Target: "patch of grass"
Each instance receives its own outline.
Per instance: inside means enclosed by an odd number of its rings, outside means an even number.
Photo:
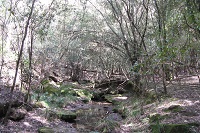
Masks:
[[[108,133],[114,131],[118,126],[119,128],[119,123],[118,122],[106,119],[103,119],[99,121],[95,124],[97,125],[95,129],[103,133]]]
[[[194,123],[185,123],[183,124],[158,124],[160,125],[156,124],[151,124],[150,127],[152,129],[152,133],[195,133],[190,129],[195,126],[199,126],[198,124]]]

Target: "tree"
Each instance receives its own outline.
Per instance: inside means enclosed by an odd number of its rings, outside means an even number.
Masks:
[[[149,0],[141,1],[137,1],[125,0],[121,1],[117,0],[108,0],[103,2],[103,4],[105,8],[104,12],[96,8],[100,13],[103,17],[109,30],[106,31],[108,35],[108,33],[112,33],[116,41],[110,42],[106,41],[104,42],[106,45],[119,51],[125,53],[124,57],[128,58],[132,71],[133,69],[132,73],[134,73],[135,77],[134,79],[135,87],[134,87],[136,91],[140,91],[140,78],[139,69],[137,69],[140,63],[140,58],[142,54],[142,52],[146,52],[146,50],[145,37],[148,25],[149,11]],[[105,40],[110,40],[105,37],[104,36]]]
[[[31,19],[34,8],[34,5],[36,0],[33,0],[31,7],[31,10],[28,16],[28,18],[26,24],[24,28],[24,33],[23,38],[21,44],[20,52],[18,56],[18,61],[17,59],[16,67],[15,76],[13,80],[13,84],[10,92],[10,101],[8,109],[5,117],[3,121],[3,123],[7,123],[8,116],[10,115],[10,114],[12,103],[13,92],[14,90],[17,76],[20,63],[21,58],[23,53],[24,43],[27,35],[28,29],[29,24]]]

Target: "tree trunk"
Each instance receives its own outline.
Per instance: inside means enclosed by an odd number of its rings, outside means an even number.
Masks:
[[[10,96],[10,100],[9,105],[5,118],[3,120],[3,124],[6,124],[8,120],[9,115],[10,115],[12,103],[13,93],[15,87],[18,71],[20,62],[23,52],[24,45],[28,30],[28,28],[30,21],[33,11],[35,2],[37,0],[33,0],[31,8],[31,12],[30,13],[26,24],[25,29],[24,35],[22,39],[22,42],[19,55],[18,54],[18,59],[16,65],[15,75],[13,80],[13,84],[11,88]]]
[[[163,89],[165,94],[167,94],[166,80],[166,73],[164,64],[162,64],[162,75]]]

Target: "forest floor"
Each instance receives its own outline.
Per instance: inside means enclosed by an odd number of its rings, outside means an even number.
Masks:
[[[159,119],[159,123],[172,124],[195,123],[200,123],[200,85],[197,80],[197,77],[193,77],[183,78],[180,82],[176,81],[169,83],[167,87],[169,95],[169,97],[161,98],[161,102],[155,101],[152,103],[143,106],[144,110],[143,116],[137,112],[132,111],[130,115],[125,118],[123,118],[119,112],[114,112],[113,109],[116,106],[111,103],[103,101],[99,102],[92,101],[88,103],[84,103],[80,101],[64,107],[69,110],[75,110],[82,111],[81,115],[76,118],[76,122],[66,122],[59,119],[48,119],[46,115],[47,111],[45,108],[35,108],[31,111],[27,111],[25,118],[19,121],[15,121],[9,120],[7,125],[0,125],[0,133],[37,133],[40,127],[46,127],[53,128],[54,132],[61,133],[98,133],[102,132],[109,133],[123,133],[142,132],[146,133],[151,132],[149,120],[150,122],[150,116],[155,114],[159,114],[159,117],[164,116],[163,119]],[[120,101],[123,102],[124,110],[133,109],[131,104],[133,104],[133,97],[129,94],[124,94],[121,96],[126,98]],[[194,133],[199,133],[200,131],[199,125],[195,126],[191,129]],[[10,89],[2,89],[0,94],[5,97],[6,91]]]

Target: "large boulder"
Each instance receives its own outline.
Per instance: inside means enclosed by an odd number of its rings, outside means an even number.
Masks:
[[[51,109],[53,110],[49,110],[48,113],[48,117],[52,117],[55,119],[56,118],[60,119],[66,122],[71,122],[69,123],[74,122],[75,122],[76,117],[77,119],[77,114],[74,112],[68,110],[60,109]],[[50,119],[52,118],[48,118]]]
[[[11,111],[11,115],[10,113],[9,119],[15,121],[19,121],[25,118],[25,116],[27,113],[28,112],[24,109],[16,109],[12,108]]]
[[[0,117],[4,117],[7,111],[9,104],[9,102],[4,101],[0,101]]]
[[[11,101],[8,100],[1,100],[0,103],[0,117],[4,117],[7,111],[9,106],[9,102]],[[22,104],[23,103],[18,100],[14,100],[12,104],[12,107],[18,107],[22,105]]]
[[[55,82],[51,82],[47,79],[45,79],[41,81],[41,83],[43,86],[43,92],[46,93],[50,94],[54,94],[58,93],[59,89],[58,91],[58,87]]]
[[[5,116],[6,113],[8,109],[10,102],[12,102],[12,107],[16,108],[21,106],[23,104],[22,100],[23,102],[24,95],[23,93],[17,90],[14,90],[13,94],[12,95],[12,99],[10,99],[11,97],[10,88],[7,88],[5,87],[1,89],[0,94],[0,118]]]
[[[117,105],[121,103],[123,101],[127,100],[127,97],[123,96],[120,94],[113,95],[111,94],[106,94],[108,95],[104,95],[105,100],[108,102],[112,103],[113,105]]]

